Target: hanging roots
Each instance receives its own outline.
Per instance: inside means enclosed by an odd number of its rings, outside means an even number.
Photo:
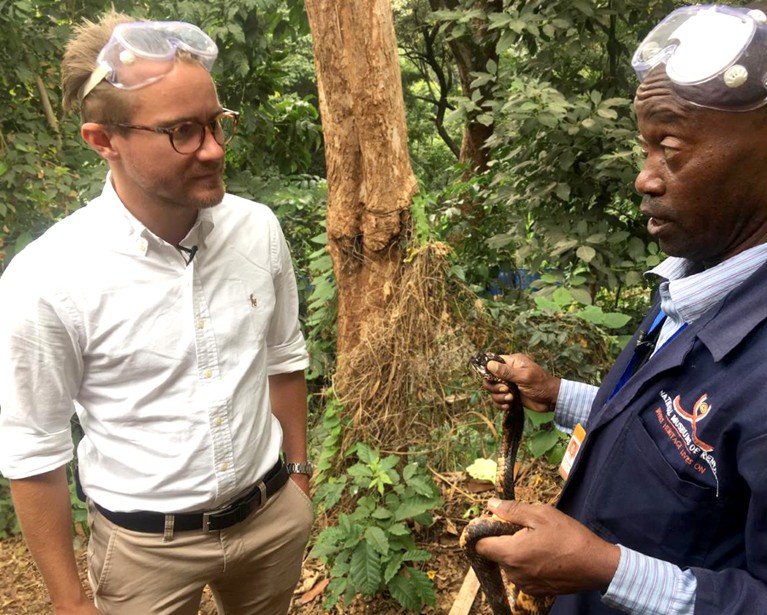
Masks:
[[[450,420],[448,400],[467,395],[458,386],[469,381],[476,391],[477,382],[470,373],[467,362],[469,356],[482,346],[493,331],[493,323],[477,296],[449,271],[449,247],[442,243],[431,243],[417,249],[406,264],[383,321],[372,325],[358,345],[342,360],[334,379],[334,387],[352,421],[352,429],[345,434],[344,450],[354,441],[361,440],[376,444],[383,450],[402,450],[416,443],[433,442],[433,431]]]

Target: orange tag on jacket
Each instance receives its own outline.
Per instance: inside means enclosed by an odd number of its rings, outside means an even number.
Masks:
[[[585,430],[579,422],[575,427],[559,468],[559,473],[566,481],[570,471],[586,435]]]

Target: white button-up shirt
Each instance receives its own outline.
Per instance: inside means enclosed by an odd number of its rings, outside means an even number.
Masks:
[[[228,194],[218,206],[200,211],[196,224],[180,245],[199,248],[188,266],[182,252],[150,232],[126,210],[108,180],[101,196],[57,224],[13,259],[0,281],[0,470],[9,479],[23,478],[54,470],[73,459],[69,420],[76,411],[86,435],[78,446],[81,482],[88,496],[109,510],[175,512],[216,508],[256,482],[277,460],[282,440],[280,424],[271,413],[267,375],[303,370],[309,361],[298,321],[298,301],[291,257],[278,222],[269,208]]]

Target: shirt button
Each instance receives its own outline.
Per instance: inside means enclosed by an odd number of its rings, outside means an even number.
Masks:
[[[225,463],[222,463],[221,468],[222,471],[226,471],[228,469],[229,465],[227,462],[223,462]]]
[[[222,418],[221,417],[217,417],[216,420],[216,426],[221,426],[222,422]]]
[[[201,330],[202,329],[204,328],[205,324],[205,323],[204,319],[199,319],[197,322],[197,328]]]
[[[213,371],[210,369],[206,369],[203,373],[203,378],[208,379],[212,377],[213,375]]]

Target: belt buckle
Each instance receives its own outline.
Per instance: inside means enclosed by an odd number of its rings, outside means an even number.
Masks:
[[[242,502],[239,504],[231,503],[213,511],[202,513],[202,532],[206,534],[217,530],[211,529],[211,520],[234,511],[246,502]],[[268,499],[265,482],[262,480],[257,483],[255,487],[258,491],[259,501],[255,509],[261,508]]]
[[[214,519],[230,511],[231,506],[228,505],[212,511],[206,512],[202,514],[202,532],[206,534],[216,530],[211,529],[211,519]]]

